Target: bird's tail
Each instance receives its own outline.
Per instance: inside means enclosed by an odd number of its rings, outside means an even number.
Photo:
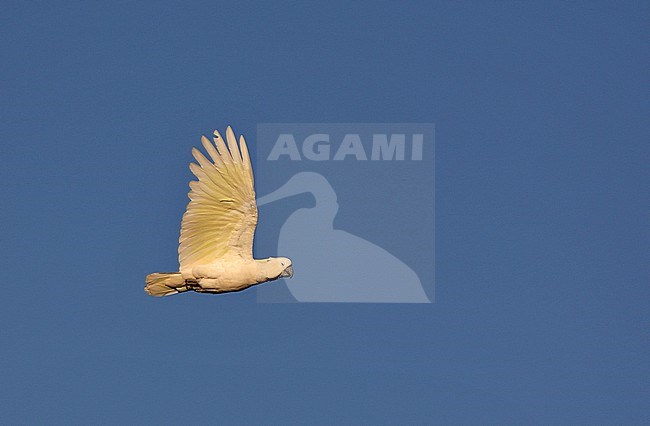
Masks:
[[[173,272],[171,273],[152,273],[146,277],[146,285],[144,289],[149,295],[158,297],[171,295],[187,291],[191,289],[187,284],[185,280],[179,272]]]

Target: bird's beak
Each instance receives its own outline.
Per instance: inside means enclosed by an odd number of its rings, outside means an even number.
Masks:
[[[287,277],[291,278],[293,275],[293,269],[292,265],[291,265],[286,268],[285,269],[280,276],[281,277]]]
[[[309,189],[305,187],[304,182],[301,181],[300,177],[296,177],[296,175],[279,188],[274,191],[259,198],[256,201],[257,206],[262,206],[269,203],[289,197],[309,191]]]

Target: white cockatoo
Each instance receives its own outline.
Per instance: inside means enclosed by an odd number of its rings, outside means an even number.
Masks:
[[[189,203],[182,219],[179,249],[180,272],[151,274],[146,277],[145,291],[152,296],[166,296],[191,290],[202,293],[218,293],[240,291],[257,284],[293,275],[292,261],[286,258],[253,259],[252,246],[258,215],[255,197],[253,173],[245,140],[240,135],[239,148],[233,130],[229,126],[226,131],[226,144],[218,131],[214,131],[214,144],[204,136],[200,139],[212,162],[197,149],[193,148],[192,153],[198,164],[190,163],[190,169],[199,181],[190,181]]]

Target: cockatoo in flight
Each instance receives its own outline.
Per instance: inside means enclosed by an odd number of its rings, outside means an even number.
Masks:
[[[180,272],[150,274],[146,278],[145,292],[153,296],[165,296],[193,290],[202,293],[219,293],[239,291],[258,284],[293,275],[292,261],[286,258],[253,259],[252,245],[258,217],[254,188],[253,174],[248,151],[244,137],[240,135],[239,146],[232,128],[228,127],[226,131],[226,144],[218,131],[214,131],[214,144],[204,136],[200,139],[212,162],[194,147],[192,153],[198,164],[190,163],[190,170],[199,180],[190,182],[189,203],[182,219],[179,249]]]

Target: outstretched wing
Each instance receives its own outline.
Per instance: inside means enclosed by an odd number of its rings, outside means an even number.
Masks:
[[[253,175],[247,147],[242,135],[238,144],[231,127],[226,130],[227,147],[218,131],[214,131],[214,144],[205,137],[201,139],[203,146],[212,160],[208,160],[198,149],[193,148],[192,152],[198,164],[190,163],[190,169],[199,181],[191,181],[189,194],[190,202],[183,216],[179,243],[179,260],[181,272],[189,270],[195,265],[207,264],[221,258],[234,257],[252,259],[252,250],[253,238],[258,216],[255,198]]]

